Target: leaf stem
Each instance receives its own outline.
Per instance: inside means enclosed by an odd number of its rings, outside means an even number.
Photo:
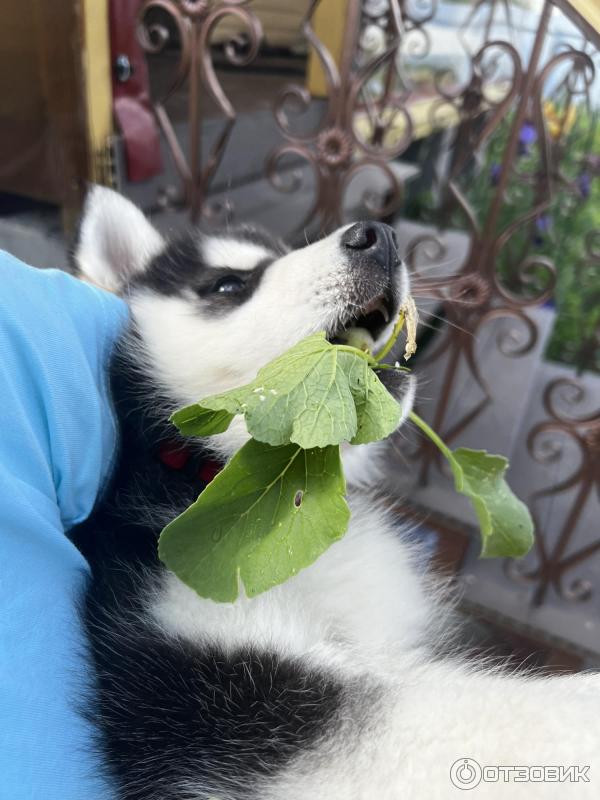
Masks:
[[[452,451],[426,422],[418,415],[414,411],[410,411],[409,417],[413,423],[419,427],[422,432],[433,442],[449,461],[452,462],[454,458]]]
[[[336,344],[335,346],[336,350],[341,351],[348,352],[359,356],[368,362],[369,364],[374,365],[377,363],[376,359],[369,353],[359,349],[350,345],[346,345]]]
[[[393,347],[404,325],[405,319],[405,311],[401,310],[391,335],[380,351],[374,356],[376,361],[380,362],[387,356]]]

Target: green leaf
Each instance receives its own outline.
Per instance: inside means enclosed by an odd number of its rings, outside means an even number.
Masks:
[[[453,457],[449,460],[455,481],[455,488],[470,499],[479,521],[482,544],[480,557],[522,557],[531,549],[534,539],[534,526],[527,506],[513,494],[504,477],[508,466],[508,459],[502,456],[488,454],[486,451],[459,448],[453,451]]]
[[[208,436],[221,433],[227,430],[235,415],[223,410],[214,410],[205,408],[198,404],[193,404],[179,410],[172,415],[170,419],[184,436]]]
[[[242,586],[249,598],[274,587],[314,562],[332,543],[344,535],[350,518],[338,445],[343,441],[359,444],[385,438],[397,428],[402,410],[377,377],[375,369],[393,368],[352,347],[330,344],[323,333],[312,335],[260,370],[253,383],[207,399],[174,413],[172,420],[184,435],[203,436],[224,432],[236,414],[243,414],[252,438],[185,512],[167,526],[160,537],[159,555],[166,565],[201,596],[228,603],[236,599]],[[411,418],[442,451],[451,466],[457,490],[469,498],[480,522],[483,556],[523,556],[533,543],[533,525],[527,507],[513,495],[504,478],[508,463],[505,458],[462,448],[453,452],[419,416],[411,412]]]
[[[305,339],[260,370],[255,381],[242,387],[203,399],[201,407],[244,415],[249,433],[258,440],[276,446],[292,442],[306,449],[336,445],[344,441],[362,443],[383,438],[393,432],[399,422],[401,410],[372,370],[373,359],[355,348],[333,345],[326,340],[324,333],[320,332]]]
[[[357,417],[357,430],[355,436],[350,440],[351,444],[362,444],[383,439],[392,434],[399,425],[402,411],[399,404],[383,385],[376,374],[367,362],[348,353],[349,361],[344,365],[350,390],[354,400]]]
[[[344,497],[345,485],[338,446],[304,450],[293,443],[276,448],[250,439],[202,493],[198,500],[164,529],[159,540],[159,556],[169,569],[200,595],[220,602],[232,602],[237,598],[241,582],[250,598],[284,581],[312,563],[335,541],[343,536],[347,528],[350,513]]]
[[[412,411],[409,417],[436,445],[447,459],[453,474],[456,490],[470,500],[478,518],[482,542],[481,557],[523,557],[531,548],[534,541],[534,526],[528,507],[513,494],[504,477],[508,466],[508,460],[503,456],[489,454],[485,451],[459,448],[452,452],[428,424]]]

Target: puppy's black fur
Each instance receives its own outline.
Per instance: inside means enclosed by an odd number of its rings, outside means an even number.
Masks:
[[[84,711],[96,727],[102,763],[116,783],[119,800],[166,800],[182,796],[183,787],[194,788],[194,797],[233,800],[260,797],[261,780],[278,772],[295,757],[337,730],[342,709],[354,694],[326,674],[317,674],[300,661],[263,650],[248,649],[225,653],[215,644],[194,644],[163,632],[148,614],[149,599],[159,586],[164,570],[157,558],[157,539],[163,524],[194,501],[200,489],[196,472],[204,455],[197,446],[184,470],[172,470],[159,459],[160,444],[177,436],[162,410],[174,406],[136,366],[136,352],[141,345],[135,331],[126,332],[111,363],[111,387],[120,429],[120,451],[110,483],[90,518],[71,531],[71,536],[91,565],[91,577],[81,609],[88,639],[93,679]],[[182,249],[177,247],[170,255],[172,270]]]

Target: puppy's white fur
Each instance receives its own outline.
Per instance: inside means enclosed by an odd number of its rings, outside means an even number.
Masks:
[[[214,643],[232,651],[246,644],[263,646],[373,688],[373,707],[347,719],[337,733],[265,785],[261,800],[431,800],[465,796],[450,782],[450,765],[461,757],[473,757],[483,765],[590,765],[591,783],[481,783],[472,794],[479,798],[596,798],[600,789],[600,676],[525,677],[463,663],[459,657],[438,660],[432,653],[453,631],[451,607],[418,566],[418,553],[400,537],[395,524],[371,495],[351,488],[370,484],[379,474],[364,458],[372,448],[353,448],[344,455],[352,517],[348,533],[309,568],[267,593],[251,600],[242,596],[234,604],[219,604],[200,598],[170,573],[150,594],[148,613],[169,636]],[[347,299],[346,268],[337,232],[322,241],[279,258],[269,268],[253,298],[223,318],[200,318],[190,297],[163,297],[147,289],[131,293],[131,310],[144,342],[143,365],[181,405],[252,380],[258,368],[310,333],[334,323]],[[84,229],[78,263],[97,282],[112,288],[122,285],[165,245],[141,214],[105,190],[95,190]],[[259,245],[241,245],[222,236],[204,247],[203,256],[216,267],[229,266],[249,270],[268,253]],[[242,422],[214,440],[214,448],[226,459],[248,438]],[[182,797],[199,798],[203,789],[191,781],[180,788]],[[405,414],[413,403],[413,384],[404,399]],[[409,291],[405,272],[401,272],[402,293]]]
[[[150,260],[164,248],[164,240],[139,209],[119,194],[99,186],[94,186],[87,196],[79,233],[79,243],[75,256],[82,276],[103,288],[113,291],[119,291],[127,280],[143,270]]]
[[[208,239],[203,245],[202,254],[205,263],[214,268],[230,268],[234,265],[236,270],[252,270],[261,260],[270,256],[269,250],[257,243],[237,241],[232,247],[232,240],[225,237],[214,236]]]

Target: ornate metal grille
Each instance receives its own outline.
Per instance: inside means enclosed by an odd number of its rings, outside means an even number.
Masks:
[[[212,210],[208,197],[211,181],[221,160],[236,119],[236,112],[224,91],[216,75],[212,59],[211,38],[215,28],[226,17],[235,17],[243,23],[247,31],[247,38],[233,39],[225,48],[225,55],[231,64],[242,67],[252,62],[258,51],[262,35],[261,23],[248,7],[249,0],[224,0],[218,3],[207,0],[145,0],[139,14],[138,39],[147,53],[157,54],[172,40],[171,28],[163,23],[147,21],[152,11],[159,11],[167,16],[178,35],[179,58],[172,80],[164,95],[153,102],[155,115],[170,152],[183,188],[183,202],[190,207],[192,221],[197,221],[201,213],[209,216]],[[168,101],[187,80],[189,87],[188,91],[189,105],[189,156],[184,154],[165,107]],[[203,161],[201,150],[201,128],[204,114],[200,96],[205,93],[215,102],[224,118],[223,128]]]
[[[435,377],[435,394],[425,412],[448,443],[463,443],[497,403],[497,387],[484,374],[480,344],[487,336],[496,355],[536,367],[548,331],[540,310],[555,298],[557,284],[571,269],[583,278],[600,274],[599,230],[590,226],[577,264],[556,263],[547,247],[538,246],[555,220],[572,218],[589,200],[591,184],[600,173],[600,154],[594,147],[600,81],[597,77],[599,33],[564,0],[545,0],[537,12],[529,9],[526,27],[517,25],[523,9],[506,0],[475,0],[468,6],[425,0],[348,0],[342,57],[337,62],[318,36],[312,21],[320,0],[311,1],[303,26],[306,41],[321,65],[328,88],[322,120],[314,130],[302,133],[292,123],[289,111],[304,112],[314,103],[305,85],[289,85],[273,101],[273,114],[283,139],[266,160],[264,173],[274,187],[292,194],[300,185],[280,168],[289,157],[308,168],[315,190],[310,209],[298,227],[328,231],[343,222],[344,197],[356,174],[368,168],[379,172],[387,186],[385,196],[365,195],[366,213],[390,219],[406,195],[398,160],[425,134],[439,132],[444,146],[432,172],[430,229],[420,232],[405,246],[417,296],[433,299],[444,322],[420,363],[421,369]],[[544,390],[532,382],[529,391],[545,398],[536,415],[513,421],[509,444],[528,443],[516,448],[523,470],[534,473],[535,464],[558,466],[565,452],[559,441],[567,436],[581,453],[578,465],[567,459],[566,474],[532,490],[532,480],[525,481],[538,522],[537,550],[527,562],[507,565],[502,575],[503,591],[522,585],[528,592],[518,596],[523,613],[505,605],[505,616],[600,654],[600,638],[592,627],[571,638],[564,624],[556,631],[540,611],[549,600],[600,609],[600,532],[584,520],[584,510],[600,498],[600,409],[578,416],[572,409],[584,400],[584,390],[573,374],[566,377],[549,376]],[[231,64],[248,65],[258,52],[262,27],[247,0],[145,0],[140,16],[140,38],[148,53],[164,48],[169,35],[164,26],[147,23],[149,10],[159,8],[171,16],[181,42],[177,70],[166,96],[155,101],[154,110],[178,171],[192,218],[211,213],[209,187],[237,117],[214,72],[210,46],[213,29],[226,14],[238,17],[248,29],[248,40],[232,42],[224,49]],[[436,24],[450,10],[461,18],[453,34],[461,57],[458,69],[424,68],[435,60]],[[189,80],[189,157],[184,156],[165,110],[165,100]],[[428,274],[422,264],[444,262],[444,231],[453,228],[465,230],[469,243],[454,274]],[[225,118],[221,134],[203,161],[199,150],[204,111],[199,99],[201,87],[214,99]],[[596,320],[580,343],[576,360],[580,368],[600,366],[600,296],[597,289],[589,316]],[[417,441],[410,457],[417,460],[420,487],[443,485],[437,458],[428,441]],[[560,494],[568,501],[551,526],[539,508]],[[579,128],[587,143],[577,155],[572,152],[575,133]],[[472,559],[465,568],[475,583],[480,570]],[[424,488],[421,504],[437,508]],[[511,374],[510,362],[502,362],[507,382]],[[569,401],[559,409],[558,396]],[[555,34],[558,20],[564,33]]]

